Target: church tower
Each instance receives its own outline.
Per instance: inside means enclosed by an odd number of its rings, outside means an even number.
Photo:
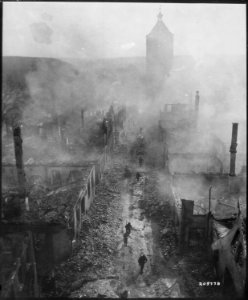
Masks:
[[[149,89],[152,94],[159,91],[167,75],[168,76],[172,66],[173,56],[173,35],[166,26],[162,19],[163,15],[160,10],[157,18],[158,18],[157,22],[151,31],[146,37],[146,72]]]

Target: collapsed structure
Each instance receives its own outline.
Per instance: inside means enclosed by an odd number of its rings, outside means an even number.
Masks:
[[[186,169],[181,164],[180,168],[183,172],[179,174],[179,164],[176,173],[174,164],[170,161],[176,158],[169,153],[168,158],[168,170],[171,177],[175,203],[175,223],[178,229],[181,252],[195,245],[206,245],[209,255],[213,256],[213,260],[216,270],[216,274],[224,286],[231,284],[226,281],[230,279],[238,295],[243,295],[245,288],[246,256],[246,234],[245,230],[246,224],[246,174],[243,167],[237,176],[235,171],[237,139],[238,124],[234,123],[232,129],[232,135],[230,151],[230,171],[223,167],[224,163],[220,161],[219,167],[216,171],[208,172],[209,169],[204,169],[204,165],[200,166],[197,172],[193,173],[190,168]],[[204,157],[201,153],[194,153],[187,158],[184,153],[178,153],[177,158],[183,155],[187,159],[194,159],[194,165],[197,155]]]
[[[110,154],[113,148],[113,143],[118,143],[118,139],[112,130],[107,132],[107,137],[103,138],[106,143],[103,148],[102,154],[92,161],[63,163],[35,163],[31,161],[27,164],[23,165],[21,127],[14,131],[14,142],[17,166],[10,164],[4,164],[2,169],[3,181],[5,190],[2,194],[2,208],[1,212],[2,220],[0,241],[2,246],[1,259],[7,266],[1,269],[1,284],[4,288],[1,294],[5,297],[33,296],[38,297],[41,292],[42,283],[47,276],[53,277],[54,266],[71,255],[73,245],[77,243],[81,229],[83,218],[87,213],[94,198],[96,184],[101,180],[103,173],[110,158]],[[112,122],[116,119],[114,128],[118,130],[121,122],[118,117],[118,111],[106,117]],[[17,258],[19,262],[14,269],[6,255],[10,255],[13,262]]]

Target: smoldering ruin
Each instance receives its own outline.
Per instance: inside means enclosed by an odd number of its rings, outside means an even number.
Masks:
[[[147,16],[152,14],[153,24],[145,36],[139,37],[145,49],[145,55],[114,55],[115,47],[109,41],[101,53],[99,46],[104,42],[95,31],[100,19],[88,20],[84,29],[77,24],[69,25],[59,37],[62,24],[49,12],[42,12],[42,19],[33,20],[27,27],[35,49],[50,49],[50,55],[4,55],[2,75],[2,176],[0,250],[1,298],[35,297],[124,298],[238,297],[244,296],[246,289],[246,116],[245,55],[215,55],[207,54],[200,59],[188,54],[178,55],[175,51],[178,35],[173,33],[161,8],[156,16],[143,8]],[[62,49],[70,49],[70,55],[60,58],[55,55],[57,42],[64,36],[68,40]],[[121,51],[131,51],[136,44],[132,42],[121,45]],[[116,14],[120,13],[122,4],[116,2],[112,8],[107,4]],[[101,4],[80,3],[77,8],[97,7]],[[107,40],[109,29],[103,28]],[[10,12],[5,5],[5,16]],[[104,57],[104,49],[110,56]],[[82,52],[78,53],[79,41]],[[142,3],[139,7],[142,16]]]

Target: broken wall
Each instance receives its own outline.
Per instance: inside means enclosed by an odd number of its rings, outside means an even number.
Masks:
[[[73,165],[48,165],[50,164],[44,165],[25,165],[25,173],[27,181],[31,185],[37,182],[45,184],[49,186],[58,186],[70,183],[70,182],[80,180],[80,178],[84,176],[86,171],[87,171],[92,163],[93,166],[93,161],[90,165],[88,162],[86,164],[71,166]],[[16,186],[17,182],[17,177],[16,166],[11,164],[2,164],[2,183],[3,187]]]

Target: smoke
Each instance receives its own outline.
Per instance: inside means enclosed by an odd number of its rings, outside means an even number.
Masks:
[[[209,208],[209,187],[213,184],[211,199],[211,204],[222,195],[224,190],[222,185],[221,184],[221,180],[216,179],[212,180],[207,179],[204,175],[190,176],[191,175],[183,176],[174,176],[173,178],[159,171],[158,176],[158,188],[159,192],[163,199],[170,202],[174,207],[175,203],[172,197],[172,191],[171,186],[175,192],[175,189],[179,199],[194,200],[194,214],[203,214],[208,212]]]
[[[190,60],[190,57],[174,57],[174,66],[169,77],[165,79],[163,90],[153,105],[162,110],[161,118],[165,127],[174,135],[174,138],[167,138],[169,153],[205,153],[216,157],[211,160],[204,158],[190,161],[186,159],[173,157],[171,168],[180,172],[187,170],[187,172],[195,172],[197,168],[194,166],[201,166],[197,172],[203,171],[220,169],[220,162],[215,163],[215,159],[219,159],[223,164],[224,172],[228,172],[229,168],[229,150],[231,138],[232,123],[237,122],[239,123],[237,163],[237,173],[241,170],[242,165],[246,164],[244,156],[246,152],[246,105],[245,56],[228,57],[206,56],[199,61]],[[177,103],[186,104],[186,109],[176,113],[166,114],[163,113],[165,104],[175,104]],[[200,90],[200,100],[198,117],[196,121],[194,110],[195,94],[196,90]],[[189,133],[193,130],[194,134]],[[188,111],[192,111],[191,115]],[[191,124],[191,128],[187,125]]]
[[[89,84],[85,90],[86,80],[83,80],[78,74],[78,72],[69,65],[58,60],[41,59],[37,61],[36,70],[29,72],[26,76],[26,81],[31,99],[30,105],[25,109],[24,118],[27,123],[34,124],[45,121],[46,119],[53,119],[59,115],[67,114],[72,110],[72,106],[76,110],[89,102],[90,100],[83,96],[90,90]],[[80,79],[82,80],[80,85]]]
[[[16,58],[23,71],[19,73],[20,77],[25,77],[25,90],[27,90],[25,97],[25,105],[20,105],[21,115],[19,118],[24,125],[24,141],[26,160],[34,156],[36,161],[44,161],[60,158],[62,162],[63,160],[73,159],[73,154],[69,157],[61,147],[60,142],[58,116],[62,124],[59,125],[66,128],[65,137],[72,143],[81,145],[84,150],[79,152],[86,159],[91,159],[96,157],[97,153],[97,148],[94,140],[99,139],[100,127],[98,123],[102,121],[103,115],[99,116],[101,119],[89,115],[93,112],[107,110],[113,102],[117,107],[125,104],[129,105],[133,102],[144,109],[143,99],[145,94],[140,70],[131,63],[126,69],[125,62],[119,61],[88,61],[83,61],[75,65],[55,59],[37,58],[33,58],[23,61],[22,58]],[[38,135],[38,125],[47,127],[51,127],[47,139],[36,138],[34,144],[28,137],[32,130],[28,134],[26,128],[34,128]],[[85,109],[85,123],[84,130],[81,132],[81,109]],[[55,146],[54,148],[48,138],[54,137]],[[91,148],[95,146],[95,150]]]
[[[41,17],[46,21],[48,21],[48,22],[53,20],[53,16],[47,13],[42,13]]]
[[[45,22],[40,22],[38,23],[33,23],[30,25],[30,29],[34,40],[35,41],[38,43],[49,44],[53,43],[52,42],[51,38],[53,31]]]
[[[23,146],[24,160],[27,164],[28,160],[30,163],[34,162],[37,164],[42,163],[57,162],[58,164],[63,163],[71,163],[69,162],[77,163],[81,163],[84,161],[89,161],[96,160],[99,156],[97,152],[93,148],[90,153],[87,148],[78,150],[76,154],[70,153],[63,147],[61,145],[59,140],[53,139],[53,142],[43,139],[38,136],[34,137],[33,135],[32,139],[28,140],[26,136]]]
[[[245,119],[244,112],[246,91],[245,90],[245,68],[242,64],[245,59],[241,57],[231,60],[224,57],[220,61],[215,57],[207,57],[199,63],[188,57],[174,57],[174,68],[166,79],[160,97],[152,99],[148,97],[146,88],[149,83],[145,79],[145,60],[140,58],[126,59],[90,60],[76,61],[72,64],[53,59],[39,59],[36,63],[36,67],[26,75],[26,81],[29,93],[30,101],[27,107],[24,107],[24,119],[27,124],[34,124],[54,120],[59,116],[64,116],[70,128],[69,139],[74,140],[78,138],[80,123],[80,112],[82,108],[89,112],[97,110],[107,110],[112,103],[119,105],[125,104],[128,108],[129,119],[135,120],[134,137],[138,134],[139,127],[143,127],[147,139],[148,151],[152,155],[157,152],[156,157],[160,157],[155,164],[161,164],[164,149],[157,141],[158,119],[169,120],[170,115],[163,115],[164,104],[184,103],[188,110],[179,112],[175,120],[164,127],[167,131],[166,144],[170,154],[177,153],[205,153],[206,157],[194,159],[189,163],[185,159],[174,157],[170,166],[174,170],[178,170],[190,172],[216,171],[221,169],[220,159],[224,165],[224,172],[228,171],[229,152],[232,122],[239,122],[238,147],[237,159],[243,161],[237,163],[241,168],[244,161],[240,154],[245,152],[246,130],[244,125]],[[198,119],[194,126],[194,98],[196,89],[200,91],[200,102]],[[209,161],[207,155],[216,157]],[[186,118],[191,122],[191,130]],[[174,121],[174,128],[169,128]],[[162,110],[161,117],[158,111]],[[192,114],[188,114],[191,110]]]
[[[217,136],[228,146],[230,146],[232,123],[237,122],[239,123],[239,141],[241,144],[238,149],[238,153],[246,153],[246,125],[245,127],[246,117],[245,107],[246,103],[246,95],[245,80],[246,76],[245,57],[224,57],[214,60],[211,67],[209,60],[206,60],[205,69],[200,72],[199,77],[201,84],[199,84],[201,93],[203,95],[200,101],[199,128],[204,129],[208,128],[209,132]],[[206,115],[209,112],[204,105],[205,103],[212,107],[212,116]],[[203,85],[204,79],[205,77],[207,81]]]
[[[161,172],[158,175],[158,186],[159,192],[163,199],[169,200],[173,206],[175,204],[171,196],[172,194],[172,189],[174,195],[175,191],[177,196],[180,199],[190,200],[194,201],[194,214],[204,214],[208,212],[210,207],[212,211],[219,199],[223,201],[227,196],[230,205],[230,199],[235,207],[237,200],[228,197],[228,178],[215,176],[211,177],[204,175],[179,175],[171,177]],[[211,199],[209,202],[209,198]]]

